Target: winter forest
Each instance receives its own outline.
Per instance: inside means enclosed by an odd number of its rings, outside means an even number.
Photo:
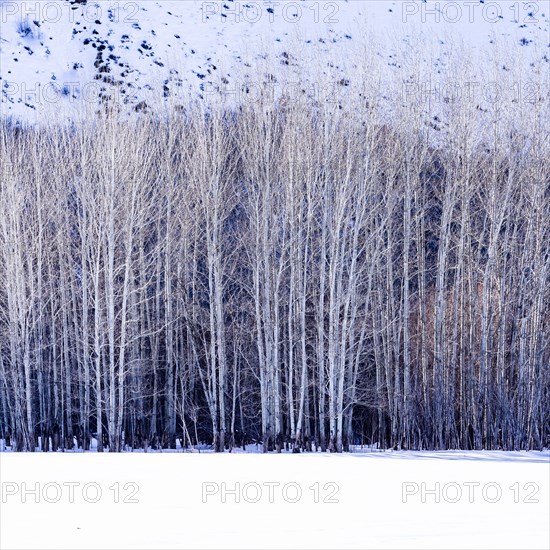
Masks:
[[[456,548],[548,549],[550,487],[550,0],[521,1],[373,0],[0,0],[0,549],[141,548]]]
[[[0,437],[18,450],[34,450],[40,440],[43,450],[89,448],[93,434],[99,450],[159,449],[210,444],[219,452],[252,442],[262,442],[264,451],[287,449],[344,451],[359,443],[399,449],[539,449],[548,444],[549,424],[550,175],[548,135],[541,131],[543,109],[530,104],[524,129],[515,131],[504,116],[480,132],[474,105],[449,111],[449,130],[434,142],[426,128],[423,110],[410,105],[394,112],[398,124],[388,125],[367,102],[348,107],[283,102],[253,103],[233,109],[198,104],[157,117],[126,118],[110,108],[78,125],[54,126],[46,132],[4,123],[1,129],[2,185],[0,191]]]
[[[55,112],[34,124],[3,115],[0,125],[0,450],[34,451],[237,450],[256,443],[262,452],[344,452],[362,446],[383,450],[541,450],[550,446],[550,114],[546,46],[492,42],[488,55],[441,35],[441,57],[426,55],[435,42],[403,39],[379,52],[368,48],[369,36],[346,34],[329,46],[319,40],[308,55],[299,41],[280,54],[259,56],[252,66],[242,61],[242,86],[228,90],[200,79],[199,96],[177,96],[174,81],[142,83],[134,104],[122,93],[131,90],[132,70],[126,66],[124,82],[111,83],[118,58],[131,38],[106,48],[114,31],[146,36],[145,26],[181,30],[193,22],[213,40],[231,41],[221,33],[249,28],[206,18],[199,5],[176,3],[142,5],[137,29],[119,21],[78,19],[69,35],[95,25],[92,48],[102,93],[95,100],[50,105]],[[343,3],[329,36],[355,14],[359,4]],[[13,35],[38,50],[40,34]],[[271,29],[283,38],[293,22],[279,20]],[[174,60],[169,74],[196,74]],[[140,40],[138,68],[151,53]],[[485,85],[461,94],[451,93],[471,82]],[[299,75],[298,84],[275,90],[266,85],[290,82]],[[3,40],[2,53],[15,72],[20,67],[10,57]],[[71,20],[51,25],[60,36]],[[384,21],[395,13],[378,3]],[[494,100],[486,89],[503,91]],[[309,32],[325,32],[320,24]]]

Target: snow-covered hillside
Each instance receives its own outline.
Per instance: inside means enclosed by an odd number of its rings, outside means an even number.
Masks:
[[[168,99],[183,106],[190,98],[224,95],[228,100],[256,98],[260,93],[287,94],[316,93],[319,98],[343,97],[345,89],[361,80],[360,74],[376,65],[383,72],[372,80],[379,82],[389,79],[408,83],[418,70],[404,54],[418,48],[433,77],[444,71],[461,45],[477,48],[471,61],[478,73],[500,47],[499,56],[509,56],[512,64],[520,64],[524,81],[511,94],[538,95],[541,81],[546,84],[545,69],[550,67],[549,2],[468,2],[328,0],[272,1],[124,1],[58,0],[53,2],[3,1],[0,5],[0,75],[2,115],[31,120],[54,113],[66,116],[84,100],[93,105],[116,92],[135,111],[148,111]],[[501,71],[511,70],[504,64]]]

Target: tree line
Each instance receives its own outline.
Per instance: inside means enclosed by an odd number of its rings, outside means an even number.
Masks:
[[[1,131],[2,178],[0,192],[0,438],[15,450],[88,448],[96,437],[98,451],[176,447],[176,438],[185,447],[208,443],[221,452],[256,440],[267,450],[346,450],[359,443],[399,449],[540,449],[549,442],[550,286],[550,150],[543,123],[546,106],[523,105],[522,123],[497,113],[482,127],[474,104],[448,109],[447,130],[438,134],[419,105],[403,105],[389,120],[366,101],[352,106],[261,101],[230,108],[199,103],[156,117],[146,114],[129,118],[110,109],[75,125],[22,127],[3,120]]]

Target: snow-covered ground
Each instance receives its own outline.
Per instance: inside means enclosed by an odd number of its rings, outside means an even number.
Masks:
[[[97,105],[100,97],[112,94],[111,83],[121,98],[138,111],[153,110],[166,100],[183,106],[192,98],[208,99],[221,94],[228,99],[257,97],[260,91],[295,95],[314,88],[321,99],[344,98],[349,86],[363,83],[365,70],[369,72],[373,86],[387,80],[411,85],[416,94],[437,82],[462,55],[471,66],[463,81],[448,83],[455,90],[475,81],[475,99],[481,102],[495,93],[495,85],[484,72],[507,72],[521,69],[521,83],[515,76],[509,94],[528,100],[547,90],[547,70],[550,65],[550,0],[530,2],[492,1],[457,2],[425,0],[332,0],[190,1],[129,1],[55,0],[50,2],[1,0],[0,5],[0,78],[2,115],[33,121],[54,114],[66,117],[83,101]],[[507,61],[495,66],[497,56]],[[425,67],[414,66],[420,58]]]
[[[0,548],[413,548],[549,548],[549,522],[550,452],[478,452],[445,451],[441,452],[368,452],[339,455],[321,454],[284,455],[189,453],[140,453],[128,454],[62,453],[32,454],[0,453],[0,477],[2,492],[0,515]]]

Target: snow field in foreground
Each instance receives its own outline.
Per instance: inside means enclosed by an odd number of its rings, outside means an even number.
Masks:
[[[550,543],[549,519],[550,452],[446,452],[409,452],[349,454],[341,455],[317,454],[294,455],[137,453],[99,455],[94,453],[0,454],[0,548],[442,548],[548,548]]]

